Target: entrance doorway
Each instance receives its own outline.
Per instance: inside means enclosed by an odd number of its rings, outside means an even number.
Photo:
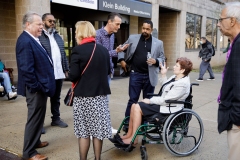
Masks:
[[[178,34],[179,34],[178,30],[179,22],[178,18],[180,13],[180,11],[173,10],[168,8],[160,7],[159,8],[159,27],[158,32],[159,30],[158,36],[159,34],[159,39],[163,41],[165,56],[167,58],[166,61],[168,66],[172,66],[175,65],[176,59],[180,56],[179,49],[180,47],[178,41]]]

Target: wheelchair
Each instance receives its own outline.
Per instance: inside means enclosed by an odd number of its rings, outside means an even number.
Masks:
[[[185,101],[181,101],[169,100],[165,101],[167,102],[171,108],[171,104],[184,104],[184,108],[180,111],[168,115],[163,119],[158,118],[159,112],[149,117],[143,117],[143,121],[148,123],[143,123],[139,126],[132,139],[130,144],[127,146],[122,146],[115,143],[114,145],[118,148],[128,152],[131,152],[135,147],[133,146],[135,139],[138,135],[143,135],[142,141],[142,145],[140,146],[141,156],[142,160],[148,160],[147,150],[144,144],[164,144],[167,150],[172,154],[176,156],[187,156],[194,152],[198,148],[202,141],[204,132],[204,129],[202,121],[198,114],[192,110],[192,86],[194,85],[198,86],[200,84],[192,83],[190,88],[190,92],[188,96]],[[116,136],[118,136],[123,126],[128,124],[129,117],[126,117],[122,122],[119,128]],[[159,94],[148,94],[151,96],[156,96]]]

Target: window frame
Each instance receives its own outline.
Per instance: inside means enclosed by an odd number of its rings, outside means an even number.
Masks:
[[[195,14],[187,12],[186,15],[186,22],[185,37],[185,51],[188,52],[200,50],[200,46],[199,48],[195,48],[195,44],[194,46],[193,44],[194,48],[187,48],[186,45],[187,33],[186,35],[187,31],[187,16],[190,15],[194,16],[194,34],[193,41],[194,43],[198,40],[196,40],[197,38],[197,34],[196,36],[197,32],[196,34],[197,28],[197,18],[200,18],[200,23],[199,25],[200,27],[198,35],[199,33],[199,42],[201,37],[202,23],[202,16],[200,15]]]

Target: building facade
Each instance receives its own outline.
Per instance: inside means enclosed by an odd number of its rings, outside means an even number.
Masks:
[[[226,55],[221,52],[227,45],[227,37],[222,36],[216,26],[223,3],[230,0],[145,0],[141,1],[125,0],[90,0],[86,2],[97,2],[97,6],[91,7],[79,5],[69,4],[72,1],[79,2],[82,0],[36,0],[0,0],[0,58],[8,68],[13,68],[15,78],[17,75],[17,69],[15,51],[16,38],[22,33],[22,18],[25,13],[29,11],[33,11],[42,14],[50,12],[54,15],[57,20],[57,25],[59,32],[64,39],[67,56],[70,56],[72,47],[76,46],[75,41],[74,28],[76,22],[80,20],[87,20],[93,23],[96,29],[98,29],[105,25],[108,13],[113,11],[118,12],[123,16],[123,24],[121,25],[121,29],[116,36],[116,45],[122,44],[127,39],[130,34],[136,34],[141,33],[141,27],[144,19],[152,19],[155,29],[153,36],[157,37],[164,42],[164,48],[168,66],[173,66],[177,57],[184,56],[190,58],[193,62],[195,68],[199,68],[200,60],[198,60],[198,54],[200,50],[199,42],[201,37],[205,36],[215,47],[216,53],[211,62],[212,66],[217,66],[225,64],[225,59]],[[145,9],[150,7],[150,11]]]

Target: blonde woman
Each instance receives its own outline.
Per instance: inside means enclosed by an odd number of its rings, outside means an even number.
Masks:
[[[79,80],[74,90],[73,110],[74,126],[74,130],[75,134],[79,140],[79,150],[80,160],[86,160],[88,152],[90,145],[90,136],[94,137],[93,138],[93,147],[95,155],[95,160],[100,160],[103,141],[104,138],[110,138],[112,133],[111,129],[110,114],[109,109],[107,103],[107,95],[110,94],[110,90],[107,77],[110,73],[110,69],[109,54],[106,48],[101,45],[95,43],[95,37],[96,33],[94,28],[90,22],[86,21],[80,21],[75,24],[76,30],[76,38],[78,46],[74,47],[72,53],[71,58],[69,79],[75,84]],[[82,76],[81,75],[91,56],[96,44],[96,47],[91,60],[88,66]]]

